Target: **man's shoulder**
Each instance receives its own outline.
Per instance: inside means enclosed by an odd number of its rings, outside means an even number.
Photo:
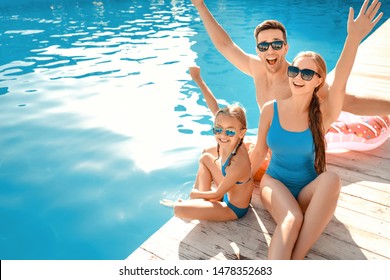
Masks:
[[[250,63],[252,71],[254,77],[259,78],[264,78],[264,74],[266,70],[265,68],[264,61],[263,61],[258,57],[254,55],[251,55],[250,58]]]
[[[254,65],[258,66],[259,64],[263,64],[264,62],[257,56],[253,54],[248,54],[248,56],[250,60],[250,62]]]

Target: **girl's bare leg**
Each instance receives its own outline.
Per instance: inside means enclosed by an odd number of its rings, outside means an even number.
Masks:
[[[199,162],[199,166],[198,171],[194,185],[194,189],[195,188],[201,191],[207,191],[211,190],[211,188],[213,181],[217,186],[222,181],[222,177],[221,168],[219,161],[215,161],[214,155],[206,151],[201,156]]]
[[[226,203],[217,201],[208,201],[201,199],[190,199],[192,200],[187,200],[176,202],[174,209],[175,216],[185,219],[193,220],[195,219],[199,220],[218,221],[224,221],[237,219],[236,215],[231,209],[227,207]]]

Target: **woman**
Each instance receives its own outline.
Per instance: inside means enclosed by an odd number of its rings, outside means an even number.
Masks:
[[[359,44],[381,18],[382,14],[375,18],[381,4],[376,1],[367,8],[369,1],[365,1],[358,17],[355,21],[352,7],[348,19],[348,33],[343,50],[335,68],[335,75],[333,83],[329,87],[329,95],[320,101],[316,93],[324,85],[326,77],[326,65],[321,56],[313,52],[304,52],[299,54],[288,68],[289,83],[292,94],[291,98],[266,103],[261,111],[257,142],[250,156],[253,170],[257,170],[267,153],[269,148],[273,153],[267,170],[260,183],[260,195],[264,206],[270,213],[277,224],[270,244],[268,259],[303,259],[321,234],[332,217],[336,207],[341,185],[338,175],[332,172],[326,171],[325,151],[326,147],[324,136],[331,123],[337,120],[342,107],[347,80],[350,74]]]

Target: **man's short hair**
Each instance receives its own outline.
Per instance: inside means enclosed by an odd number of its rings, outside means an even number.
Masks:
[[[258,34],[262,31],[273,29],[276,29],[282,31],[283,35],[283,39],[287,44],[287,33],[285,28],[283,24],[276,20],[266,20],[259,24],[255,29],[254,34],[256,42],[257,42],[257,38]]]

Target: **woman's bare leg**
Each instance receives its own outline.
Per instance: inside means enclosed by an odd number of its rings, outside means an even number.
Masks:
[[[266,174],[265,173],[260,184],[260,194],[262,202],[265,207],[270,213],[274,219],[277,225],[271,240],[268,256],[269,259],[290,259],[292,252],[300,231],[303,220],[303,215],[298,203],[294,197],[284,184]]]
[[[304,259],[307,253],[318,239],[331,219],[336,208],[341,186],[341,181],[337,174],[330,172],[324,172],[302,190],[298,197],[298,201],[304,213],[304,221],[298,238],[293,251],[292,259]]]

